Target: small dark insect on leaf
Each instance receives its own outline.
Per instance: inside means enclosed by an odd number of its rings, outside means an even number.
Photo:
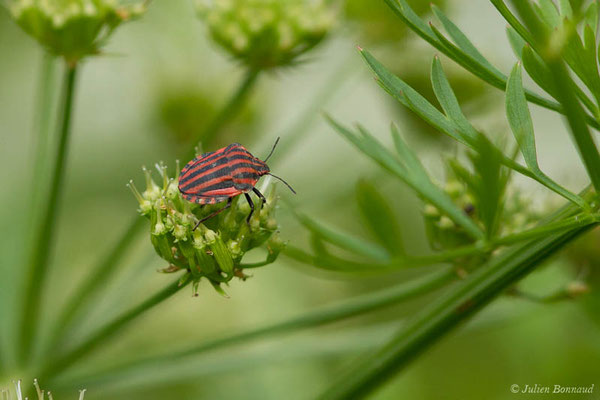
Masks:
[[[272,174],[266,162],[273,153],[279,141],[278,137],[271,151],[264,161],[253,156],[248,150],[238,143],[234,143],[213,152],[204,153],[190,161],[183,169],[179,177],[179,190],[184,198],[189,201],[200,204],[214,204],[227,201],[226,205],[222,208],[203,218],[194,226],[194,230],[203,222],[215,216],[231,206],[232,198],[243,193],[251,210],[246,220],[248,224],[254,211],[254,204],[248,192],[252,191],[266,204],[266,198],[254,187],[262,175],[269,175],[281,181],[295,194],[294,189],[282,179]]]

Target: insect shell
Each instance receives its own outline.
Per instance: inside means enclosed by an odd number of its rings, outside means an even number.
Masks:
[[[292,192],[296,193],[287,182],[271,173],[266,162],[273,152],[280,138],[277,138],[272,150],[264,161],[255,157],[239,143],[234,143],[213,152],[205,153],[191,160],[183,169],[180,174],[178,187],[184,199],[199,204],[213,204],[228,201],[225,206],[200,220],[193,229],[197,228],[199,224],[215,216],[231,206],[232,198],[243,193],[251,210],[246,220],[248,224],[254,211],[254,204],[248,192],[252,191],[262,200],[263,204],[267,203],[265,197],[255,186],[260,177],[268,174],[280,180],[288,186]]]

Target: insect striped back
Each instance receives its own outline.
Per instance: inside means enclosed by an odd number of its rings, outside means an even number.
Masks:
[[[213,152],[206,153],[189,162],[181,172],[179,182],[179,189],[185,199],[189,201],[201,204],[212,204],[224,201],[234,196],[251,191],[260,177],[270,172],[266,163],[255,157],[239,143],[234,143],[226,147]]]

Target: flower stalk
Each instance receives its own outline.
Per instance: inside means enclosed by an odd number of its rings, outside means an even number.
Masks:
[[[60,197],[64,184],[64,176],[67,159],[73,109],[73,104],[77,73],[77,65],[66,65],[65,73],[61,112],[62,116],[59,141],[56,153],[50,187],[44,212],[37,230],[25,276],[25,285],[23,305],[21,316],[19,336],[20,340],[20,358],[23,363],[29,359],[33,340],[36,333],[40,317],[40,306],[43,294],[45,280],[50,259],[50,252],[54,243],[57,214]]]
[[[197,150],[193,147],[199,143],[206,144],[212,143],[226,124],[234,118],[239,113],[256,84],[261,71],[259,69],[248,69],[245,76],[231,96],[220,110],[213,118],[203,131],[200,132],[197,137],[192,140],[193,146],[185,155],[183,159],[188,160],[194,158]]]

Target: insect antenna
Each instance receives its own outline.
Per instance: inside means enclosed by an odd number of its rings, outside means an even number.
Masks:
[[[280,139],[280,137],[278,137],[275,142],[272,149],[269,154],[269,155],[262,161],[266,163],[269,158],[270,158],[274,151]]]
[[[281,181],[295,194],[297,194],[295,190],[284,180],[281,178],[270,173],[266,173],[269,175]]]

